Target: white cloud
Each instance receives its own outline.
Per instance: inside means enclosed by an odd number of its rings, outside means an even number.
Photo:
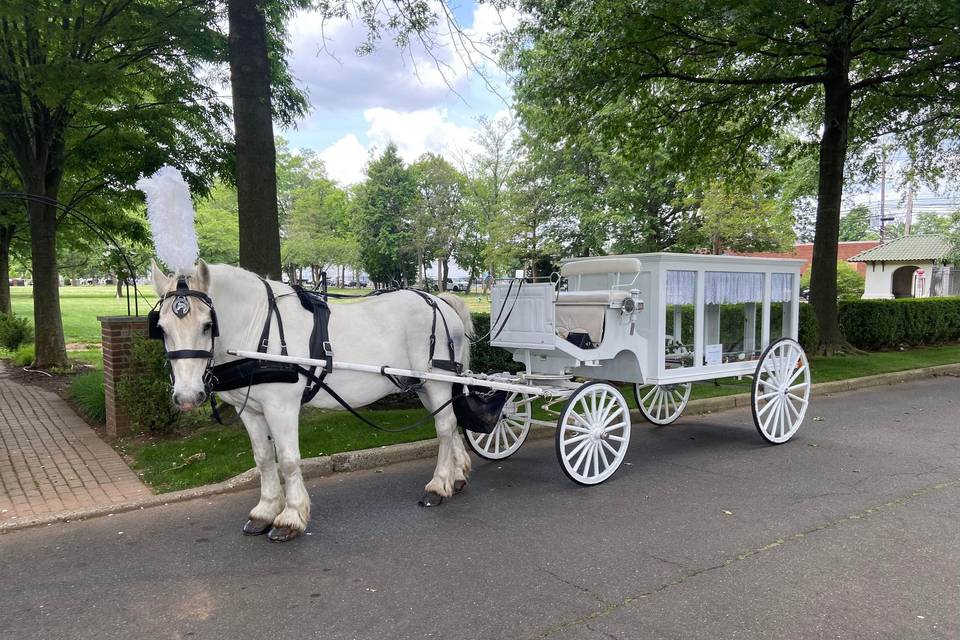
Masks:
[[[402,158],[408,162],[412,162],[427,152],[446,155],[450,160],[474,147],[473,139],[476,128],[456,125],[448,120],[447,110],[442,108],[434,108],[409,112],[401,112],[382,107],[378,107],[364,111],[364,117],[370,125],[367,134],[372,143],[381,149],[391,141],[395,143]]]
[[[366,109],[386,105],[399,110],[414,111],[457,99],[479,67],[497,85],[502,84],[502,75],[489,60],[493,57],[491,40],[505,28],[517,24],[517,14],[512,10],[497,11],[494,7],[484,4],[475,7],[471,24],[463,27],[463,35],[452,32],[441,11],[441,3],[435,3],[438,22],[433,33],[426,35],[430,42],[428,47],[415,36],[411,36],[411,45],[405,50],[398,49],[387,32],[372,54],[361,56],[355,50],[366,40],[367,28],[363,22],[339,18],[325,21],[319,13],[308,11],[298,13],[290,23],[291,62],[294,74],[307,89],[315,109]]]
[[[368,150],[358,140],[354,134],[347,134],[322,151],[318,156],[323,160],[327,175],[332,179],[343,184],[353,184],[365,180],[364,169],[368,159]]]
[[[344,184],[352,184],[365,180],[364,168],[372,153],[379,154],[391,141],[397,145],[399,156],[410,164],[427,152],[443,155],[456,166],[460,165],[462,158],[476,150],[475,136],[478,129],[473,127],[461,126],[449,121],[446,109],[436,108],[404,112],[382,107],[364,110],[364,117],[369,126],[365,133],[370,144],[364,146],[353,133],[346,135],[320,153],[330,177]]]

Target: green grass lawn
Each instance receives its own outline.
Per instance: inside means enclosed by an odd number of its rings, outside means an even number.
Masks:
[[[101,329],[96,317],[107,315],[127,315],[126,298],[115,298],[115,288],[111,286],[71,286],[60,288],[60,302],[66,343],[97,344],[101,343]],[[33,309],[32,287],[11,287],[12,308],[14,313],[32,319]],[[466,301],[471,311],[489,312],[489,297],[478,294],[456,294]],[[155,300],[152,288],[148,285],[143,285],[139,305],[140,315],[146,315]],[[353,294],[363,293],[370,290],[358,289],[330,289],[334,292]],[[333,301],[338,304],[347,303],[352,301]],[[133,310],[133,302],[131,298],[131,314]]]
[[[198,414],[195,422],[204,426],[186,436],[165,438],[130,438],[118,443],[118,448],[133,460],[133,467],[142,473],[145,481],[161,493],[221,481],[254,466],[247,435],[239,423],[225,427],[206,423],[203,414]],[[400,434],[382,433],[362,424],[344,412],[305,409],[300,424],[300,441],[302,457],[310,457],[435,437],[432,423]],[[814,382],[823,382],[936,365],[960,362],[960,345],[920,348],[902,352],[885,352],[862,355],[810,359]],[[727,378],[715,383],[711,381],[696,383],[692,393],[694,399],[750,392],[750,379]],[[375,422],[389,428],[395,428],[411,423],[427,414],[423,409],[365,411]],[[626,393],[629,403],[634,406],[633,393]]]
[[[60,288],[60,303],[66,343],[100,344],[101,340],[101,329],[96,317],[107,315],[127,315],[126,298],[115,298],[115,286],[72,286]],[[11,301],[13,313],[33,319],[33,287],[11,287]],[[141,297],[139,304],[141,314],[145,315],[151,304]],[[153,293],[151,288],[142,292],[149,299],[153,299]],[[131,298],[131,313],[133,303]]]

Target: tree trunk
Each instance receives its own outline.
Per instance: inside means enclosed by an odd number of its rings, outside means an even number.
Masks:
[[[116,274],[116,281],[115,279],[116,287],[116,298],[123,298],[123,292],[124,276],[121,271]]]
[[[43,203],[30,200],[27,205],[30,222],[34,306],[35,358],[32,366],[37,368],[66,367],[67,361],[59,297],[59,281],[57,267],[56,237],[57,225],[56,209]],[[25,176],[25,188],[29,194],[43,195],[55,200],[58,194],[60,179],[59,171],[43,177]],[[45,167],[33,174],[46,174]]]
[[[449,257],[445,257],[440,260],[441,281],[439,285],[439,290],[443,292],[447,291],[447,282],[449,271]]]
[[[826,55],[829,79],[825,82],[824,127],[819,147],[819,176],[817,213],[811,270],[810,297],[820,329],[820,352],[830,354],[845,343],[839,327],[837,297],[837,265],[840,212],[851,107],[851,95],[849,81],[850,47],[848,43],[841,43]]]
[[[229,48],[235,136],[237,189],[239,224],[239,260],[242,267],[264,276],[279,279],[281,275],[280,235],[278,215],[275,147],[272,125],[270,73],[263,0],[228,0]]]
[[[5,226],[0,228],[0,312],[7,314],[12,313],[9,277],[9,251],[12,238],[15,231],[15,227],[9,227]]]

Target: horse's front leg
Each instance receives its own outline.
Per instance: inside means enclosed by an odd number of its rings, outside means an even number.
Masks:
[[[254,411],[247,406],[240,416],[249,436],[255,461],[261,477],[261,493],[259,502],[251,511],[243,529],[245,535],[259,535],[267,532],[273,524],[274,519],[283,510],[284,498],[277,467],[274,446],[270,440],[267,422],[263,415]]]
[[[265,406],[265,417],[275,445],[279,471],[283,475],[285,491],[285,508],[273,519],[273,526],[267,535],[271,541],[282,542],[298,537],[306,528],[310,514],[310,499],[305,488],[301,470],[298,432],[299,416],[299,404],[282,408]]]

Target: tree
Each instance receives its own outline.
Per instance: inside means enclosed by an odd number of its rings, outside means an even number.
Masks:
[[[474,139],[478,149],[465,160],[464,172],[468,177],[468,206],[473,208],[473,215],[478,224],[477,228],[485,238],[485,256],[487,273],[496,277],[498,248],[494,243],[495,221],[500,219],[507,203],[507,192],[510,178],[519,161],[519,151],[515,143],[516,125],[511,118],[499,118],[495,119],[481,118],[479,122],[480,128]]]
[[[422,247],[417,246],[422,258],[429,247],[439,262],[438,284],[440,291],[446,291],[446,284],[449,274],[449,261],[458,247],[467,221],[464,212],[464,193],[466,189],[466,178],[441,156],[427,153],[410,167],[417,185],[419,196],[416,203],[416,210],[423,224],[417,226],[425,227],[428,234]],[[415,237],[415,243],[421,241]]]
[[[0,52],[0,132],[12,155],[23,192],[36,197],[27,204],[34,285],[35,365],[43,367],[67,364],[59,305],[57,254],[58,210],[41,199],[58,200],[66,179],[71,192],[66,204],[77,205],[99,191],[131,185],[137,174],[154,170],[165,161],[182,166],[196,187],[203,187],[199,176],[220,162],[226,132],[222,124],[226,111],[199,76],[205,68],[222,60],[223,39],[215,29],[216,15],[210,3],[186,4],[172,0],[103,0],[85,3],[26,0],[8,0],[0,5],[0,21],[3,25]]]
[[[852,209],[844,216],[840,219],[838,237],[838,241],[858,241],[867,239],[871,233],[870,228],[871,212],[868,206],[862,205],[858,205]]]
[[[239,228],[237,194],[235,189],[221,181],[216,181],[207,198],[198,199],[195,206],[195,223],[200,257],[210,263],[239,264]]]
[[[715,175],[743,164],[789,126],[819,139],[817,211],[811,292],[820,329],[821,351],[830,352],[844,344],[838,323],[836,292],[837,244],[844,174],[849,148],[866,155],[880,134],[909,141],[926,156],[917,166],[936,167],[957,157],[948,151],[960,137],[960,95],[954,88],[960,76],[960,14],[951,0],[905,3],[886,0],[827,0],[787,4],[765,0],[651,0],[626,13],[618,0],[557,3],[545,0],[524,0],[526,23],[517,32],[512,60],[519,70],[516,86],[518,100],[557,122],[557,144],[567,135],[592,127],[612,142],[621,138],[658,139],[668,132],[674,138],[673,152],[700,174]]]
[[[321,174],[308,179],[305,185],[293,191],[286,223],[283,244],[284,263],[290,265],[291,273],[294,266],[310,266],[315,275],[335,265],[355,265],[357,261],[357,246],[351,223],[351,203],[346,192]]]
[[[708,188],[700,204],[701,226],[695,233],[704,239],[702,243],[716,256],[728,251],[740,252],[781,251],[789,250],[795,239],[792,216],[777,206],[776,201],[765,196],[755,182],[748,186],[734,186],[714,184]]]
[[[226,0],[229,26],[229,55],[234,127],[236,184],[238,205],[240,266],[264,276],[279,278],[281,270],[280,229],[276,167],[276,150],[273,132],[273,119],[275,115],[288,123],[305,111],[305,97],[295,89],[286,67],[283,39],[285,22],[292,12],[309,4],[306,0]],[[283,96],[275,109],[274,96],[276,92]]]
[[[371,162],[367,168],[368,180],[358,188],[356,211],[356,230],[360,264],[374,282],[380,285],[405,284],[413,280],[416,271],[415,252],[411,250],[411,237],[410,220],[417,192],[414,178],[399,156],[395,144],[390,143],[379,158]]]

